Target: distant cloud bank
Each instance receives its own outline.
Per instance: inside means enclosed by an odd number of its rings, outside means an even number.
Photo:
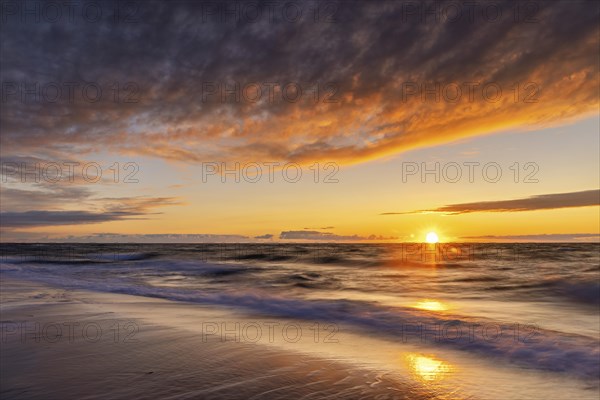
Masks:
[[[395,215],[425,213],[430,213],[461,214],[479,212],[511,212],[545,210],[564,208],[592,206],[596,206],[600,205],[600,189],[589,190],[576,192],[537,195],[526,198],[518,199],[494,201],[486,201],[448,205],[432,209],[419,210],[406,212],[387,212],[379,215]]]

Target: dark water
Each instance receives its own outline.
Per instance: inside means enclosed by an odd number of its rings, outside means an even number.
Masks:
[[[349,324],[359,332],[367,332],[389,339],[396,339],[412,330],[446,327],[461,334],[440,335],[435,338],[436,345],[497,359],[501,362],[544,371],[551,371],[578,379],[597,380],[600,373],[599,317],[600,297],[600,244],[590,244],[279,244],[5,244],[1,244],[2,255],[1,274],[50,283],[65,287],[166,298],[171,300],[221,305],[256,314]]]

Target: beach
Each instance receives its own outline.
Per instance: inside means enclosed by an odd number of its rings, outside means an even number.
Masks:
[[[347,364],[330,357],[320,357],[283,348],[282,342],[270,345],[244,342],[243,338],[235,338],[235,329],[226,341],[219,335],[201,335],[202,321],[223,322],[229,318],[231,328],[237,322],[256,323],[256,319],[237,317],[230,311],[179,304],[164,300],[125,295],[62,290],[37,283],[2,278],[2,350],[1,354],[2,397],[18,399],[76,398],[83,399],[146,398],[171,398],[176,399],[199,398],[213,399],[288,398],[357,398],[365,396],[372,398],[435,398],[434,393],[426,393],[425,389],[402,382],[391,374]]]
[[[1,362],[1,397],[12,399],[51,398],[71,399],[158,398],[187,399],[325,399],[329,398],[426,399],[596,399],[599,393],[600,353],[597,306],[597,245],[509,245],[455,246],[452,259],[421,258],[401,245],[101,245],[97,244],[43,245],[4,245],[0,266]]]

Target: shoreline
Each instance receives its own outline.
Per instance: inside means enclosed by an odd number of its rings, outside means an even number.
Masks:
[[[584,382],[550,372],[532,370],[467,353],[424,344],[389,340],[342,325],[331,326],[296,319],[268,317],[232,307],[182,302],[136,295],[66,289],[42,283],[8,277],[0,274],[0,312],[2,332],[0,359],[2,382],[1,397],[11,399],[62,398],[70,399],[159,398],[183,399],[192,398],[216,399],[365,398],[413,399],[522,399],[542,393],[549,399],[557,387],[577,398],[597,398],[598,388],[589,386]],[[493,382],[511,382],[511,386],[497,387]]]
[[[217,334],[198,334],[198,318],[210,319],[211,325],[199,325],[209,332],[216,322],[229,318],[239,322],[257,323],[252,319],[206,306],[179,304],[166,300],[127,295],[89,292],[81,290],[71,291],[31,282],[3,277],[1,294],[2,346],[0,367],[3,382],[0,395],[9,399],[62,398],[110,399],[119,398],[221,398],[238,399],[261,398],[298,398],[306,396],[345,398],[370,397],[424,399],[436,398],[435,394],[375,370],[353,366],[336,360],[284,349],[284,344],[264,338],[254,343],[236,339],[230,325],[225,340]],[[172,322],[182,318],[188,329]]]

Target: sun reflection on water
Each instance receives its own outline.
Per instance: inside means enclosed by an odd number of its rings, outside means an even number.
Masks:
[[[408,354],[406,358],[410,367],[411,373],[418,379],[424,381],[432,381],[442,379],[449,373],[452,371],[452,367],[447,363],[438,359],[418,354]]]

